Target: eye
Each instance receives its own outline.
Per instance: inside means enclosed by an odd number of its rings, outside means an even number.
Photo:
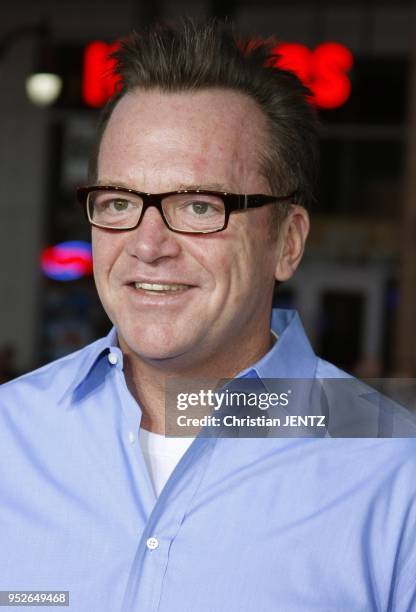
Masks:
[[[106,203],[107,207],[111,210],[115,212],[123,212],[127,210],[132,204],[128,200],[122,199],[113,199]]]
[[[219,213],[222,209],[222,206],[213,202],[210,202],[202,200],[193,200],[185,204],[187,210],[196,216],[206,216]]]
[[[129,200],[123,198],[107,197],[109,198],[97,199],[95,205],[98,211],[110,213],[121,213],[126,212],[134,208],[134,204]]]
[[[206,202],[200,201],[195,201],[197,202],[192,202],[187,205],[191,207],[191,208],[194,213],[198,215],[202,215],[206,213],[209,209],[210,208],[210,204]]]

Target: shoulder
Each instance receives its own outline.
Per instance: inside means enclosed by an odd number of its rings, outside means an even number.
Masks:
[[[101,339],[78,351],[59,359],[3,385],[0,389],[0,407],[1,455],[13,463],[14,469],[21,473],[22,478],[31,478],[32,467],[36,472],[36,466],[63,466],[62,462],[85,433],[85,417],[88,411],[79,409],[80,398],[76,391],[80,388],[88,389],[92,382],[96,382],[101,366],[105,367],[107,362],[103,357],[108,348],[108,340]]]
[[[76,381],[86,375],[88,370],[105,347],[105,339],[102,338],[77,351],[34,370],[0,386],[0,411],[11,402],[22,404],[28,400],[32,405],[37,398],[41,398],[45,403],[49,398],[58,400],[73,386]]]
[[[335,365],[323,359],[319,358],[317,360],[316,378],[324,378],[333,379],[331,378],[340,379],[338,378],[347,379],[352,379],[353,376]]]
[[[363,381],[356,378],[332,364],[318,358],[316,376],[325,399],[325,406],[328,413],[330,430],[333,437],[343,437],[404,438],[412,439],[410,446],[414,448],[416,441],[416,413],[406,407],[406,403],[397,400],[394,388],[394,379],[371,379]]]

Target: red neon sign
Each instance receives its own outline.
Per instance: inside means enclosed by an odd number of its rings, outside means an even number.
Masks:
[[[101,107],[112,96],[116,89],[119,79],[114,73],[115,61],[108,56],[118,49],[119,43],[107,44],[100,41],[95,41],[88,44],[84,51],[83,75],[82,88],[82,96],[87,105],[94,107]]]
[[[91,244],[83,241],[69,241],[45,248],[41,254],[41,266],[42,270],[46,276],[52,279],[60,281],[70,281],[92,274],[93,269]]]
[[[351,85],[348,74],[353,65],[353,54],[344,46],[335,42],[327,42],[319,45],[312,51],[305,46],[297,43],[286,43],[280,44],[274,49],[274,53],[279,56],[274,65],[295,73],[300,79],[311,91],[313,95],[313,101],[317,107],[325,109],[332,109],[343,105],[349,98],[351,91]],[[120,46],[117,42],[109,44],[100,41],[96,41],[87,45],[84,54],[83,85],[83,98],[87,105],[97,107],[103,106],[117,88],[118,78],[114,73],[114,60],[108,56]]]
[[[319,108],[332,109],[343,105],[349,98],[351,91],[351,84],[347,74],[353,65],[353,55],[345,46],[334,42],[327,42],[319,45],[312,51],[303,45],[294,43],[279,44],[274,50],[279,57],[275,65],[295,73],[299,78],[311,91],[313,95],[313,101]]]

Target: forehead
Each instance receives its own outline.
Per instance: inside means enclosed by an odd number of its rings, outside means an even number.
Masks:
[[[145,182],[149,191],[155,189],[148,183],[157,182],[167,190],[177,188],[178,184],[223,183],[226,189],[248,189],[253,181],[262,181],[259,170],[259,158],[266,144],[266,118],[254,100],[241,93],[222,89],[208,89],[195,92],[166,93],[159,90],[137,91],[125,95],[115,107],[103,135],[98,158],[98,173],[100,181],[119,180],[145,188]]]

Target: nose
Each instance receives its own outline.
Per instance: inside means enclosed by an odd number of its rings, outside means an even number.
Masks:
[[[161,258],[168,257],[176,257],[180,252],[180,245],[176,234],[170,230],[165,224],[159,211],[151,205],[146,211],[139,226],[135,230],[129,231],[126,244],[126,249],[129,254],[146,263],[152,263]]]

